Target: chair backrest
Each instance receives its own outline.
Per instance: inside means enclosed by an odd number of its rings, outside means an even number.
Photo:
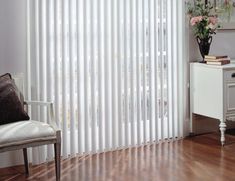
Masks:
[[[25,92],[23,91],[25,91],[24,86],[24,74],[22,73],[18,74],[13,74],[12,77],[14,80],[17,87],[20,92],[19,91],[18,95],[23,103],[24,100],[24,97],[23,96]]]

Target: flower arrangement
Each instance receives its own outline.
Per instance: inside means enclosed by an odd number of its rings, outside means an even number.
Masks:
[[[210,2],[206,3],[202,0],[196,0],[188,4],[188,14],[190,19],[190,23],[193,29],[194,35],[199,38],[202,39],[209,38],[211,35],[216,34],[216,31],[220,26],[218,22],[218,19],[213,7]]]

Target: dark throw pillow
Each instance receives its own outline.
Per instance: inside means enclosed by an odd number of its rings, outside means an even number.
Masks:
[[[0,77],[0,125],[10,123],[19,121],[24,120],[29,120],[29,117],[27,113],[25,112],[24,107],[18,95],[18,91],[19,92],[14,82],[14,81],[9,73],[8,73],[1,76]]]

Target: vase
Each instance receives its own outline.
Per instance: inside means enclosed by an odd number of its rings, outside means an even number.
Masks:
[[[196,37],[197,43],[198,43],[200,52],[203,59],[204,62],[205,55],[208,55],[210,50],[210,46],[212,41],[212,36],[208,36],[210,37],[202,38]]]

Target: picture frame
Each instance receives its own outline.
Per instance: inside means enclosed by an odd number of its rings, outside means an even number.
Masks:
[[[206,3],[210,1],[210,2],[213,6],[215,11],[218,16],[219,22],[221,26],[220,30],[234,30],[235,28],[235,0],[205,0],[205,4]]]

